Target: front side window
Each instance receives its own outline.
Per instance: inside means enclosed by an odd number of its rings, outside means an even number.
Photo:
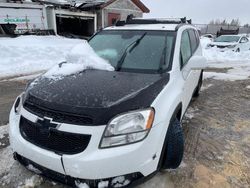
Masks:
[[[151,31],[119,30],[104,30],[99,33],[90,40],[89,43],[90,45],[99,56],[105,59],[114,67],[120,66],[121,71],[157,72],[160,70],[169,68],[171,65],[171,57],[172,57],[175,34],[174,32],[158,31]],[[136,41],[141,38],[141,39],[137,44]]]
[[[249,41],[246,37],[244,37],[241,39],[241,43],[245,43]]]
[[[180,57],[181,67],[183,67],[188,61],[192,55],[192,51],[190,41],[189,35],[187,30],[182,33],[181,43],[180,52]]]

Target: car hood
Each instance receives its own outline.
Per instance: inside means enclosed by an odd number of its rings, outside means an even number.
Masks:
[[[227,46],[236,45],[239,43],[235,42],[214,42],[210,43],[210,45],[219,46],[225,46],[226,47]]]
[[[41,108],[69,114],[76,114],[86,116],[93,119],[93,124],[99,125],[108,123],[107,122],[115,115],[129,111],[150,107],[150,106],[159,93],[169,81],[169,73],[161,74],[145,74],[111,71],[91,70],[87,70],[76,75],[66,76],[62,79],[54,80],[44,77],[38,79],[27,88],[24,104],[31,104]]]

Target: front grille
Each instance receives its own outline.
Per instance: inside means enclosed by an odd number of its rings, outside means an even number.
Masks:
[[[48,117],[54,119],[52,120],[57,122],[64,123],[65,123],[81,125],[89,125],[93,124],[93,119],[89,117],[77,115],[75,114],[69,114],[61,112],[54,111],[49,109],[47,109],[25,102],[24,104],[24,108],[28,111],[42,118],[44,117]]]
[[[40,121],[39,120],[36,124],[28,120],[23,117],[21,117],[20,122],[20,132],[23,138],[28,141],[37,146],[47,150],[53,151],[60,154],[76,154],[84,151],[87,147],[89,143],[91,136],[89,135],[71,133],[60,131],[56,129],[56,125],[51,123]]]

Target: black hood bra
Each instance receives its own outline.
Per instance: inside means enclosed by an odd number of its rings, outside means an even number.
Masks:
[[[24,107],[31,105],[40,110],[46,109],[52,112],[70,115],[68,114],[91,118],[91,125],[104,125],[108,123],[108,121],[118,114],[126,112],[150,107],[153,101],[162,90],[169,80],[169,73],[159,74],[147,74],[96,70],[87,70],[76,75],[66,76],[62,79],[54,80],[44,77],[39,78],[36,82],[36,84],[31,84],[27,89],[24,103]],[[27,110],[31,111],[33,110],[27,109]]]

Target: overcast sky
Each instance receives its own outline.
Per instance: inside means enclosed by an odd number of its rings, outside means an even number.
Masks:
[[[194,23],[208,23],[211,19],[215,19],[217,18],[230,20],[234,18],[239,18],[242,25],[246,23],[250,23],[250,0],[140,0],[148,6],[151,11],[149,14],[143,15],[146,17],[182,17],[187,16],[188,18],[192,18]]]

